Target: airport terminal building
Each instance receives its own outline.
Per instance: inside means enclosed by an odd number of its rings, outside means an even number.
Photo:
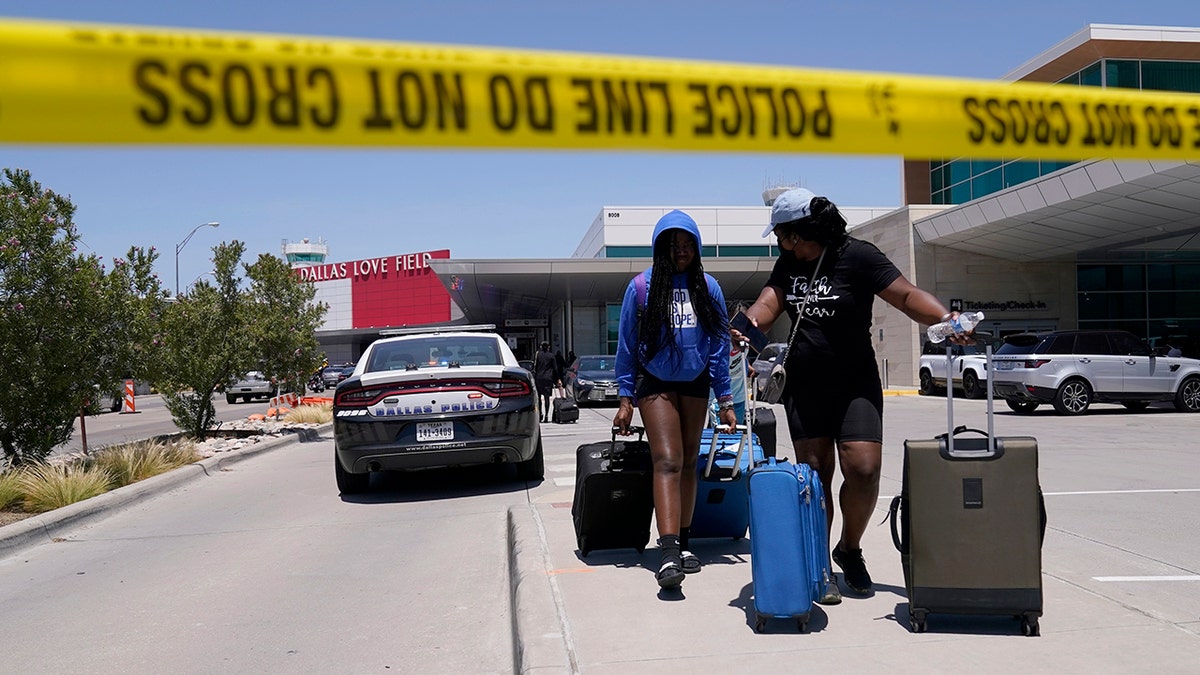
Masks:
[[[898,207],[841,207],[855,237],[874,243],[915,283],[955,309],[982,309],[987,317],[982,328],[1001,335],[1019,331],[1076,328],[1122,328],[1155,342],[1170,341],[1190,356],[1200,355],[1200,161],[1085,160],[1078,162],[1046,162],[1033,158],[1002,162],[955,158],[904,158],[902,175],[904,204]],[[424,277],[431,308],[424,317],[410,311],[403,319],[373,313],[370,324],[330,320],[318,336],[333,360],[354,360],[381,328],[406,323],[494,323],[518,353],[528,356],[543,338],[565,353],[615,353],[619,305],[628,280],[650,265],[650,234],[659,216],[676,207],[689,213],[702,229],[704,269],[718,279],[729,302],[750,304],[762,289],[778,252],[760,234],[769,220],[769,202],[777,192],[768,190],[761,206],[602,206],[571,257],[562,259],[454,259],[450,250],[419,253],[423,266],[403,271],[409,280]],[[1200,29],[1090,25],[1014,70],[1005,79],[1060,83],[1064,86],[1110,86],[1200,93]],[[914,386],[924,329],[881,300],[875,303],[872,338],[884,382],[892,386]],[[355,276],[313,279],[321,301],[344,306]],[[368,273],[400,275],[395,264],[382,271],[377,263]],[[776,338],[786,338],[786,327],[776,326]],[[361,293],[351,304],[368,302]],[[805,185],[820,194],[820,185]]]

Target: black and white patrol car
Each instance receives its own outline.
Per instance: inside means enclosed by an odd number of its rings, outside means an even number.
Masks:
[[[489,325],[389,331],[366,349],[350,377],[338,384],[334,398],[335,474],[339,491],[349,494],[367,490],[371,471],[408,470],[514,462],[520,479],[539,480],[545,475],[537,396],[531,373],[521,366],[503,338]]]

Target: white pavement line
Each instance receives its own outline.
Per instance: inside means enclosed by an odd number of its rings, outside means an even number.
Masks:
[[[1104,582],[1137,582],[1160,581],[1200,581],[1200,575],[1177,575],[1173,576],[1165,575],[1163,576],[1114,576],[1092,577],[1093,580]]]
[[[1140,494],[1165,493],[1183,493],[1200,492],[1200,488],[1179,488],[1177,489],[1150,489],[1116,490],[1078,491],[1048,492],[1042,494],[1046,497],[1057,496],[1078,496],[1101,495]],[[893,499],[895,495],[880,495],[876,501],[889,501]]]
[[[569,472],[573,473],[577,468],[574,462],[569,464],[550,464],[545,467],[547,470],[554,471]]]
[[[554,483],[556,487],[571,487],[575,486],[576,482],[576,478],[573,476],[568,477],[554,478]]]
[[[1131,494],[1164,493],[1200,492],[1200,488],[1180,488],[1178,489],[1151,489],[1117,490],[1083,491],[1051,492],[1044,493],[1044,496],[1066,496],[1089,495]]]

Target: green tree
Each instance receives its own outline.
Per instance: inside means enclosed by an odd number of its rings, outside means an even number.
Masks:
[[[307,376],[320,367],[323,357],[314,333],[322,322],[327,306],[313,303],[315,289],[312,284],[299,279],[287,263],[274,255],[261,254],[255,263],[245,268],[250,282],[249,291],[250,315],[247,322],[249,336],[254,349],[258,354],[259,370],[279,381],[292,380],[296,391],[302,391],[307,382]]]
[[[70,439],[75,418],[85,400],[96,397],[96,385],[112,390],[117,380],[143,367],[145,354],[143,348],[163,295],[151,268],[157,254],[132,247],[126,260],[117,260],[109,273],[96,255],[80,255],[75,248],[80,239],[73,222],[75,207],[69,199],[41,186],[28,171],[5,169],[0,184],[0,360],[21,378],[0,389],[0,443],[6,463],[13,465],[43,459],[58,445]]]
[[[310,303],[316,290],[295,276],[282,260],[263,254],[254,265],[241,265],[245,244],[236,240],[213,247],[213,284],[203,279],[169,305],[153,344],[157,354],[154,381],[178,427],[197,439],[203,439],[217,422],[212,397],[219,386],[226,385],[253,369],[280,380],[291,373],[312,371],[320,361],[314,334],[326,307]]]
[[[153,381],[178,427],[197,439],[203,439],[217,422],[212,397],[218,386],[227,384],[237,372],[249,369],[250,340],[242,325],[245,313],[238,269],[245,246],[241,241],[220,244],[213,248],[214,285],[203,280],[176,298],[165,311],[159,332],[152,343],[157,355]]]

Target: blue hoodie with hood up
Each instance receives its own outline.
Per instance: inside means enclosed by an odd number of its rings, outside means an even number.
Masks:
[[[691,382],[707,369],[711,378],[711,388],[718,398],[731,396],[729,333],[724,331],[714,336],[707,335],[701,327],[691,302],[686,273],[675,273],[671,278],[675,291],[672,312],[676,342],[680,349],[678,354],[668,346],[661,349],[651,360],[639,366],[662,381]],[[619,337],[615,366],[620,397],[634,397],[636,375],[638,370],[637,351],[639,302],[636,279],[629,281],[624,295],[619,324]],[[662,235],[672,229],[681,229],[691,234],[696,240],[698,257],[702,246],[699,228],[691,217],[679,210],[672,210],[659,220],[652,234],[652,247]],[[708,291],[721,318],[721,326],[728,325],[724,294],[715,279],[705,273]],[[646,292],[641,302],[649,296],[650,268],[642,273],[646,281]]]

